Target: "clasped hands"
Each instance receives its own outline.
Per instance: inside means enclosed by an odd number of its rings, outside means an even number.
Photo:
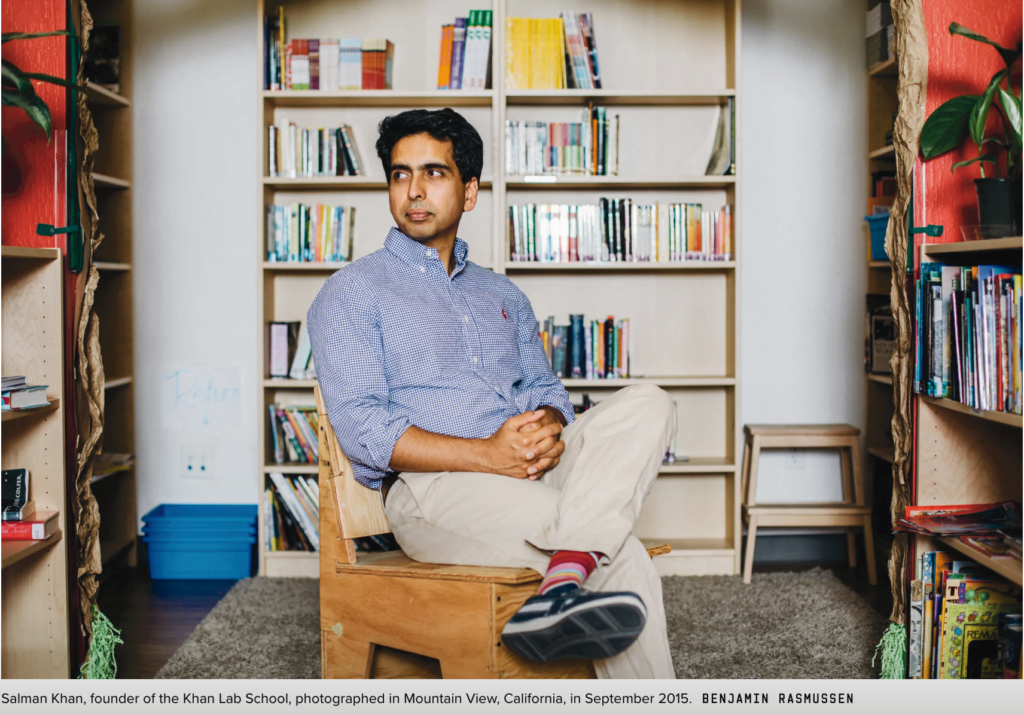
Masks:
[[[511,417],[488,439],[490,455],[494,462],[489,471],[519,479],[538,480],[547,471],[557,466],[566,444],[561,439],[562,423],[550,410],[540,409]]]

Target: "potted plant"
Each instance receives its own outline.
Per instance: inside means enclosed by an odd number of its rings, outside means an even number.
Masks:
[[[936,109],[926,121],[921,131],[920,146],[923,157],[927,161],[954,149],[969,136],[977,148],[977,157],[952,164],[951,171],[977,163],[982,177],[973,180],[976,187],[982,238],[1021,235],[1021,213],[1022,103],[1020,91],[1015,91],[1010,82],[1011,66],[1021,57],[1021,43],[1015,48],[1007,48],[956,23],[951,23],[949,33],[994,46],[1007,67],[994,74],[982,95],[963,95],[952,98]],[[985,132],[994,107],[999,118],[995,132]]]

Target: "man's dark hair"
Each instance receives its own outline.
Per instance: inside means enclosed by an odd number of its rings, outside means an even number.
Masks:
[[[449,108],[435,110],[415,109],[384,118],[379,125],[379,137],[376,143],[377,154],[381,161],[388,183],[390,183],[391,153],[396,143],[407,136],[426,133],[436,140],[450,142],[454,161],[462,182],[467,184],[472,178],[480,179],[483,162],[483,142],[477,130],[460,114]]]

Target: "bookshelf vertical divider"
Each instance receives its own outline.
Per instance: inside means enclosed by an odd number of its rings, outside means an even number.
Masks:
[[[702,176],[708,156],[691,134],[714,132],[711,110],[735,101],[739,137],[740,0],[653,2],[646,15],[613,0],[568,1],[553,9],[540,0],[431,0],[398,0],[406,14],[365,3],[287,0],[285,38],[387,35],[396,45],[394,90],[260,92],[258,204],[259,344],[265,346],[265,324],[277,320],[304,320],[309,304],[334,267],[266,263],[265,208],[287,191],[294,201],[357,205],[354,255],[358,258],[380,247],[391,224],[383,174],[372,153],[375,123],[384,115],[410,108],[451,106],[464,113],[484,135],[485,159],[480,202],[459,229],[470,245],[470,260],[507,276],[528,294],[540,319],[552,314],[563,324],[568,313],[584,313],[586,318],[631,317],[631,363],[639,374],[627,380],[565,380],[575,402],[585,389],[598,401],[627,384],[651,383],[665,388],[679,406],[679,447],[690,459],[663,467],[635,531],[641,537],[671,541],[674,552],[657,560],[663,574],[738,574],[742,533],[738,464],[742,453],[740,406],[740,266],[743,248],[739,182],[735,176]],[[655,263],[641,264],[528,266],[508,261],[508,205],[521,202],[594,203],[599,196],[631,197],[656,203],[689,202],[732,205],[735,260],[707,265]],[[626,114],[619,145],[631,145],[630,122],[649,127],[672,147],[645,145],[624,161],[621,176],[577,177],[545,185],[505,176],[505,119],[541,118],[556,122],[586,106],[588,100]],[[560,10],[594,13],[602,76],[607,90],[505,90],[505,18],[551,16]],[[280,110],[290,119],[305,112],[309,122],[347,122],[353,126],[366,170],[363,180],[267,181],[266,133]],[[264,490],[269,472],[314,474],[317,465],[274,465],[269,444],[269,405],[312,403],[311,381],[269,380],[264,349],[259,377],[259,568],[261,575],[318,577],[318,553],[267,551]],[[439,25],[480,6],[493,9],[491,91],[433,91]],[[272,0],[257,0],[257,56],[263,56],[263,13],[279,5]],[[678,150],[680,156],[664,160],[663,153]],[[667,240],[667,226],[662,224],[660,241]],[[741,166],[739,140],[735,165]]]

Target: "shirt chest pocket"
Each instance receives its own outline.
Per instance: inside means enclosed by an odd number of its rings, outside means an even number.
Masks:
[[[517,324],[511,307],[497,296],[481,296],[474,299],[471,309],[479,336],[481,351],[485,361],[491,368],[499,371],[517,369],[519,356],[517,334]]]

